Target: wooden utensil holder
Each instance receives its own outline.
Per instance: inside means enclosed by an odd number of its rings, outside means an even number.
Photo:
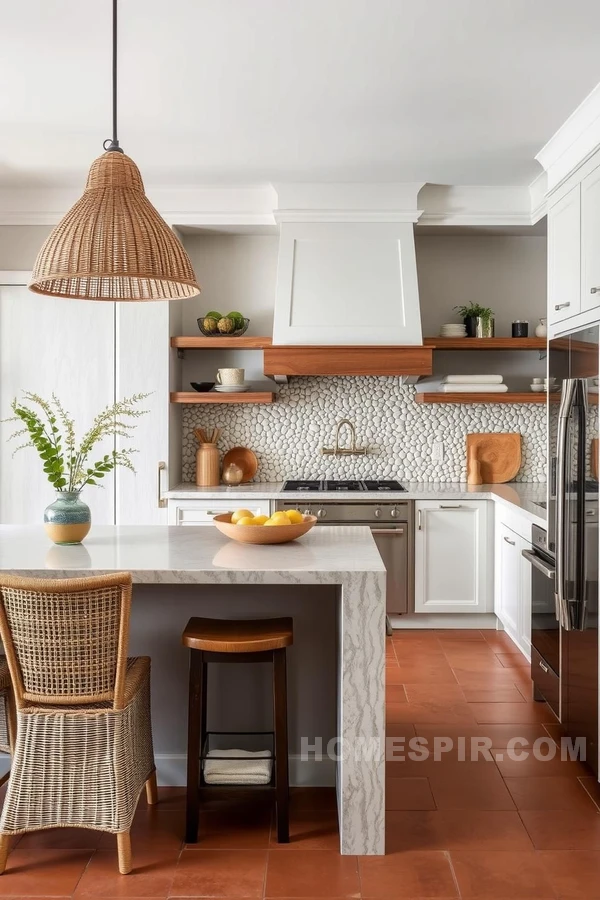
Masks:
[[[196,485],[200,487],[218,486],[220,479],[220,465],[219,452],[215,443],[204,443],[196,450]]]

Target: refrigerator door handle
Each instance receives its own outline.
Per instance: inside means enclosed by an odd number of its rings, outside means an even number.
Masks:
[[[585,379],[577,379],[576,399],[578,418],[578,467],[577,490],[577,552],[578,567],[576,579],[575,601],[573,607],[574,619],[573,628],[581,631],[585,630],[586,609],[587,605],[585,572],[586,572],[585,510],[585,486],[587,442],[587,420],[588,408],[587,383]]]
[[[567,474],[566,470],[568,457],[567,448],[568,427],[573,408],[576,393],[577,379],[571,378],[563,380],[558,419],[557,448],[556,503],[556,585],[557,603],[560,613],[561,624],[566,630],[570,630],[570,615],[565,595],[565,565],[566,543],[565,537],[566,523],[566,517],[565,513],[566,499]]]

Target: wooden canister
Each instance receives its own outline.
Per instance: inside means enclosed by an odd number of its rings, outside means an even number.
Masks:
[[[218,486],[220,479],[220,467],[219,452],[215,443],[204,443],[197,449],[196,456],[196,485],[201,487],[208,486]]]

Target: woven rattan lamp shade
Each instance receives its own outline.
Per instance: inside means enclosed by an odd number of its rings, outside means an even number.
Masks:
[[[95,160],[90,169],[84,194],[53,230],[39,252],[29,286],[36,293],[61,297],[104,301],[139,301],[166,300],[192,297],[200,292],[190,260],[182,245],[146,197],[140,173],[132,159],[121,152],[109,151]]]

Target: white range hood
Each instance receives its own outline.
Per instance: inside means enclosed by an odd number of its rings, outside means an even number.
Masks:
[[[275,216],[280,226],[280,238],[273,336],[274,345],[322,345],[343,346],[422,345],[422,336],[413,226],[422,212],[416,208],[419,185],[290,185],[277,187],[279,206]]]

